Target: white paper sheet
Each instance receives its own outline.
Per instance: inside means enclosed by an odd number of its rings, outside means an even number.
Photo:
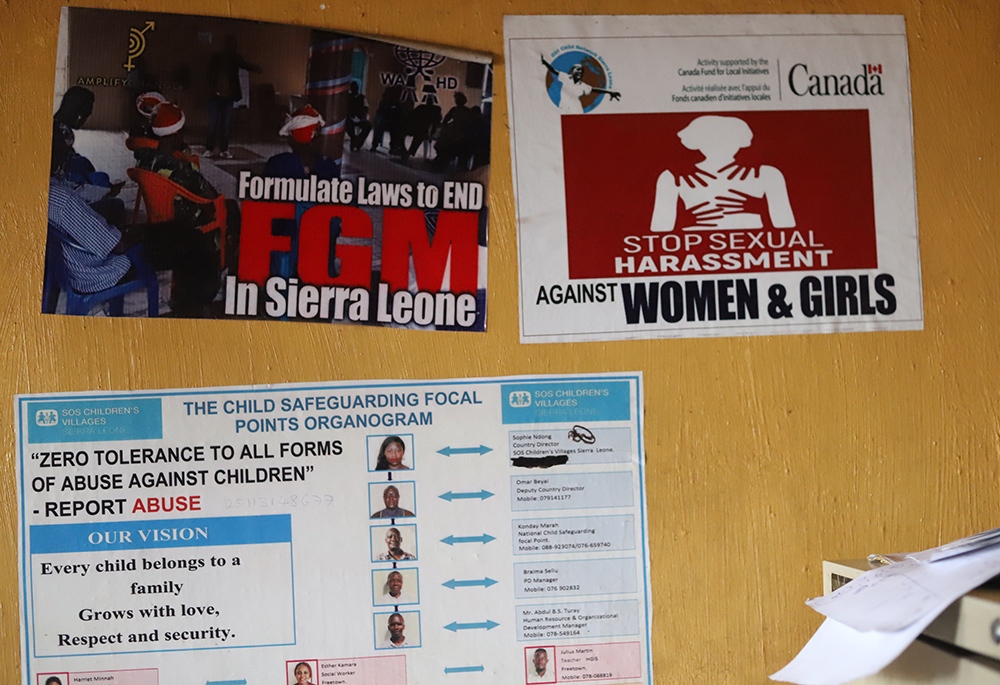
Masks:
[[[910,558],[900,563],[871,570],[831,594],[809,600],[807,604],[821,614],[861,631],[876,630],[886,632],[899,631],[928,614],[938,615],[956,599],[1000,573],[1000,546],[992,546],[971,553],[952,557],[933,563],[923,563]]]
[[[931,616],[912,624],[904,630],[890,633],[874,631],[862,632],[831,619],[826,620],[796,657],[784,668],[770,676],[771,680],[795,683],[802,685],[838,685],[877,673],[903,652],[932,620]]]
[[[889,664],[906,649],[935,618],[959,597],[1000,573],[1000,545],[996,545],[998,530],[992,530],[925,551],[906,555],[902,561],[869,571],[829,595],[809,600],[806,604],[828,617],[803,649],[785,668],[770,676],[774,680],[810,685],[837,685],[876,673]]]
[[[919,329],[923,326],[906,41],[902,16],[689,15],[685,16],[507,16],[504,25],[513,171],[517,209],[522,343]]]

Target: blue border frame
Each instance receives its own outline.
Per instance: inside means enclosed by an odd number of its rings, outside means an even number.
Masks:
[[[294,553],[293,543],[291,539],[287,542],[262,543],[269,544],[288,545],[289,560],[290,566],[292,625],[292,642],[246,645],[225,645],[213,647],[187,647],[175,649],[136,650],[128,651],[100,652],[89,652],[73,654],[40,655],[36,653],[31,653],[31,657],[38,659],[65,658],[70,657],[157,653],[191,651],[206,651],[224,649],[239,649],[284,646],[291,646],[297,644],[297,623],[295,602]],[[36,627],[34,620],[34,598],[33,593],[30,600],[31,608],[31,631],[33,634]],[[186,549],[183,547],[170,547],[161,549]],[[25,625],[25,634],[29,633],[27,623]],[[37,647],[37,640],[31,646]],[[30,682],[30,670],[28,674]]]
[[[571,377],[575,374],[535,375],[437,381],[433,380],[393,382],[296,383],[265,387],[253,386],[234,386],[221,388],[154,391],[79,393],[61,393],[15,396],[18,458],[15,476],[20,482],[21,508],[21,522],[18,552],[21,556],[21,595],[24,625],[23,644],[25,657],[22,672],[30,678],[32,672],[31,653],[31,641],[28,636],[29,619],[27,601],[30,578],[25,547],[28,541],[25,503],[24,464],[27,432],[23,404],[32,399],[46,397],[57,401],[62,398],[84,399],[126,397],[167,397],[273,393],[278,392],[297,392],[328,389],[351,390],[374,388],[408,388],[441,386],[498,385],[509,382],[550,382]],[[623,380],[629,382],[632,394],[629,401],[636,401],[637,409],[634,419],[638,436],[637,446],[640,486],[639,512],[641,517],[643,586],[649,590],[645,592],[645,645],[647,660],[646,682],[651,685],[652,665],[651,632],[652,610],[652,595],[649,573],[649,542],[646,503],[644,435],[644,407],[638,406],[642,399],[643,380],[641,371],[627,374],[594,375],[605,380]]]
[[[402,563],[419,560],[419,554],[417,540],[417,524],[414,522],[402,524],[372,525],[369,532],[370,552],[370,557],[371,563],[379,564],[392,563]],[[401,529],[405,527],[412,527],[414,530],[412,548],[412,559],[388,560],[377,560],[375,551],[374,542],[371,536],[371,530],[382,528],[393,528],[400,529],[399,531],[405,541],[406,537]],[[369,519],[369,521],[381,521],[385,519]],[[403,552],[407,551],[404,544]]]
[[[526,512],[548,512],[566,510],[571,511],[575,510],[598,509],[630,508],[635,506],[635,500],[627,504],[593,504],[586,506],[566,506],[562,508],[515,508],[517,494],[515,484],[511,483],[511,514]],[[608,471],[589,471],[569,473],[553,473],[547,472],[541,473],[533,472],[519,473],[509,476],[512,481],[517,478],[541,477],[558,478],[568,478],[572,476],[607,476],[625,474],[631,477],[631,472],[619,469]]]
[[[381,612],[373,613],[373,638],[374,650],[382,652],[394,652],[400,650],[421,648],[423,646],[422,639],[422,622],[419,609],[418,611]],[[388,617],[394,613],[400,613],[404,618],[404,624],[406,618],[410,615],[417,615],[417,626],[418,644],[407,645],[406,647],[379,647],[379,629],[377,623],[377,617],[381,616]]]
[[[414,515],[411,517],[399,517],[403,520],[407,521],[412,520],[417,521],[418,513],[416,502],[417,497],[416,493],[417,485],[416,481],[376,481],[368,483],[369,491],[369,507],[372,503],[372,490],[373,486],[381,487],[383,490],[390,485],[398,487],[403,484],[408,484],[413,486],[413,511]],[[380,518],[376,519],[370,518],[372,512],[369,512],[369,520],[373,521],[388,520]]]
[[[512,527],[517,523],[529,521],[533,522],[557,519],[563,520],[586,519],[632,518],[633,533],[635,529],[635,516],[631,514],[607,514],[591,516],[554,516],[534,518],[511,519]],[[515,547],[512,553],[514,557],[544,554],[578,554],[587,550],[562,550],[531,552],[518,552]],[[592,552],[610,552],[633,551],[637,549],[632,538],[631,547],[618,547],[590,550]],[[518,537],[517,531],[512,528],[512,544],[516,545]]]
[[[408,437],[410,443],[408,455],[412,465],[407,469],[385,470],[377,470],[371,466],[370,454],[365,455],[368,472],[377,474],[398,472],[409,473],[416,470],[416,457],[415,438],[413,433],[387,433],[383,434],[367,434],[365,437],[367,449],[369,446],[369,441],[373,438],[379,438],[383,439],[394,435],[403,439],[405,448],[405,442]],[[376,464],[377,462],[377,448],[376,450]]]
[[[622,599],[598,600],[587,602],[573,602],[571,597],[564,602],[554,603],[532,603],[515,605],[515,634],[519,632],[517,617],[519,610],[526,608],[558,606],[563,608],[567,605],[582,606],[592,604],[617,604],[634,603],[638,614],[639,599]],[[629,637],[641,635],[641,626],[638,625],[636,633],[624,633],[611,635],[607,634],[571,636],[560,637],[556,636],[545,636],[538,638],[523,638],[515,635],[516,642],[537,642],[543,640],[577,641],[582,640],[590,640],[602,638]]]
[[[373,603],[373,607],[382,608],[396,606],[415,606],[420,604],[420,591],[419,568],[415,567],[411,568],[398,568],[379,567],[371,570],[372,582],[372,595],[373,601],[376,595],[375,588],[375,578],[376,574],[387,574],[393,571],[403,572],[404,571],[412,571],[416,573],[417,579],[417,601],[403,604],[393,604],[395,603],[385,604]]]
[[[637,594],[639,589],[616,592],[581,592],[577,593],[567,592],[546,592],[542,594],[519,597],[517,595],[519,585],[523,588],[523,584],[518,584],[516,569],[520,566],[529,566],[541,564],[549,564],[553,565],[589,563],[609,561],[628,561],[637,562],[636,556],[628,556],[624,557],[602,557],[583,559],[570,559],[531,561],[516,562],[512,565],[515,570],[514,599],[515,603],[519,600],[529,600],[546,598],[592,596],[612,596]]]

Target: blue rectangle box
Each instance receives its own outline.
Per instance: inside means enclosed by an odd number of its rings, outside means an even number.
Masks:
[[[565,600],[560,604],[517,605],[515,609],[517,618],[517,640],[522,641],[538,641],[572,637],[580,639],[639,635],[639,605],[637,600],[627,600],[588,602],[572,602]]]
[[[632,472],[620,472],[567,474],[531,473],[511,477],[511,511],[554,510],[623,507],[632,507],[635,491]]]
[[[631,420],[630,383],[623,381],[605,381],[597,379],[592,381],[542,382],[530,382],[501,384],[502,419],[504,424],[543,423]]]
[[[28,444],[47,443],[88,442],[154,439],[162,439],[162,415],[160,398],[125,398],[121,399],[64,400],[28,401],[26,409]]]
[[[30,554],[37,554],[118,550],[218,546],[291,542],[291,517],[287,514],[273,515],[177,519],[48,525],[34,525],[30,527]]]
[[[554,559],[538,562],[514,564],[515,594],[516,598],[616,594],[631,594],[637,591],[635,558],[629,558],[560,560]]]

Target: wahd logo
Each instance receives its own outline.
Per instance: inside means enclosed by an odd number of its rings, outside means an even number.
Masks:
[[[861,64],[861,72],[852,74],[825,74],[811,73],[809,66],[803,63],[797,63],[790,70],[788,76],[788,84],[792,93],[797,96],[869,96],[884,95],[882,83],[883,64]]]

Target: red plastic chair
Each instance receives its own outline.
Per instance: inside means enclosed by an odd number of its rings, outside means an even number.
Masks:
[[[216,229],[220,231],[220,250],[221,266],[225,269],[226,233],[226,217],[225,196],[219,195],[213,199],[204,198],[193,193],[158,173],[138,168],[130,168],[126,170],[129,178],[137,183],[139,188],[133,213],[133,223],[139,223],[139,214],[140,202],[145,202],[147,221],[151,223],[159,223],[174,220],[174,197],[179,196],[199,204],[215,204],[215,217],[214,221],[201,227],[202,232],[208,233]]]

